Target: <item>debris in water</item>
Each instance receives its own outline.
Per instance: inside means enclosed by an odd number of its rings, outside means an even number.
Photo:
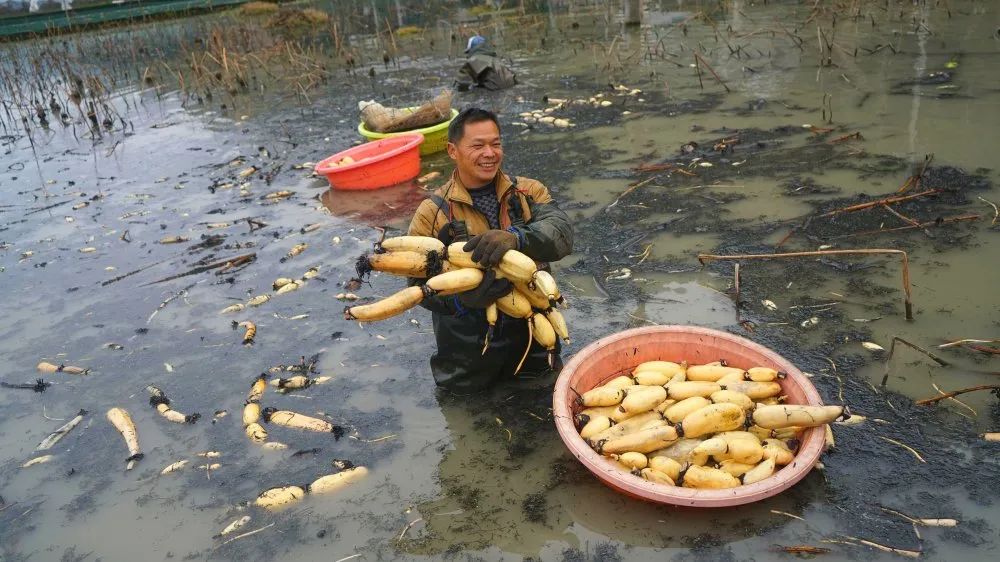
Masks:
[[[47,382],[40,378],[32,384],[12,384],[4,382],[0,382],[0,387],[14,389],[18,389],[31,390],[35,392],[44,392],[52,383]]]
[[[292,453],[291,457],[300,457],[308,455],[315,455],[322,451],[320,448],[312,448],[308,449],[304,449]]]
[[[136,428],[128,412],[121,408],[115,407],[108,410],[106,416],[108,420],[121,434],[126,444],[130,454],[126,459],[126,471],[131,470],[135,464],[145,456],[140,450]]]
[[[620,268],[610,272],[606,277],[606,280],[622,280],[629,279],[632,274],[631,270],[628,268]]]
[[[778,308],[776,304],[772,301],[766,299],[761,301],[762,305],[767,309],[773,311],[777,309]]]
[[[169,236],[171,237],[166,237],[158,241],[158,243],[163,244],[170,244],[181,243],[189,241],[189,238],[182,236]]]
[[[299,243],[292,247],[286,255],[286,256],[280,259],[280,262],[284,263],[286,261],[302,253],[306,248],[307,250],[308,245],[304,243]]]
[[[883,551],[911,558],[919,558],[923,552],[902,549],[890,547],[855,537],[845,535],[844,538],[849,540],[824,539],[822,542],[843,544],[854,546],[865,545]]]
[[[254,343],[254,339],[257,332],[256,324],[251,321],[245,321],[241,322],[236,326],[245,328],[245,333],[242,342],[244,346],[250,346]]]
[[[285,410],[278,410],[270,406],[262,411],[263,418],[266,422],[290,428],[325,433],[333,433],[336,440],[340,438],[344,432],[343,428],[334,425],[326,421]]]
[[[288,283],[280,287],[275,293],[279,295],[288,293],[297,290],[302,287],[306,283],[299,281],[293,280]]]
[[[73,366],[61,365],[54,365],[44,361],[37,364],[37,369],[43,372],[50,373],[63,372],[69,374],[73,374],[86,375],[91,370]]]
[[[860,343],[864,348],[870,351],[876,352],[879,351],[884,351],[884,348],[881,346],[872,342],[866,342],[868,341]]]
[[[235,520],[228,525],[217,535],[212,538],[216,538],[227,535],[239,529],[245,525],[251,520],[251,516],[244,516]]]
[[[914,518],[899,511],[884,507],[885,506],[879,506],[884,512],[896,515],[904,519],[913,524],[932,527],[954,527],[958,525],[958,521],[950,518]]]
[[[247,305],[256,307],[261,305],[269,301],[271,297],[267,294],[263,294],[252,298],[247,302]]]
[[[786,546],[778,545],[774,545],[774,549],[777,551],[793,554],[805,554],[814,555],[825,554],[832,551],[828,548],[805,545]]]
[[[166,363],[163,364],[165,368],[165,370],[169,373],[175,372],[173,366],[169,363],[164,362]]]
[[[819,318],[814,316],[805,320],[800,323],[800,326],[804,328],[811,328],[819,323]]]
[[[425,184],[441,176],[441,172],[437,171],[433,171],[431,172],[419,177],[417,181],[420,185]]]
[[[302,499],[305,494],[305,490],[297,486],[285,486],[276,488],[269,489],[263,492],[254,500],[253,505],[269,510],[279,510]]]
[[[220,311],[220,314],[225,314],[237,312],[244,310],[247,306],[241,303],[237,303],[229,306]]]
[[[186,415],[170,408],[170,401],[162,390],[157,387],[149,384],[146,389],[150,394],[149,403],[165,418],[169,421],[176,423],[194,423],[202,416],[197,413]]]
[[[57,429],[48,436],[36,447],[35,452],[40,451],[47,450],[56,444],[81,422],[88,412],[82,408],[73,419]]]
[[[882,436],[876,436],[879,438],[886,441],[897,445],[904,448],[910,452],[922,463],[926,463],[926,461],[916,450],[909,446],[897,440]]]
[[[55,456],[48,454],[28,460],[28,461],[21,465],[21,468],[25,468],[37,465],[46,463],[52,460]]]
[[[979,385],[945,393],[939,396],[915,401],[914,404],[919,405],[927,405],[965,393],[982,390],[991,390],[995,392],[1000,391],[1000,385]]]
[[[300,314],[288,317],[284,317],[274,312],[274,316],[277,318],[287,320],[299,320],[307,318],[311,315],[308,314]]]
[[[173,463],[162,469],[160,474],[163,475],[180,470],[189,463],[189,460],[182,460]]]
[[[278,388],[278,392],[284,393],[290,390],[295,390],[307,388],[313,385],[323,384],[332,379],[330,376],[324,376],[312,378],[302,375],[297,375],[289,378],[275,378],[270,381],[270,385]]]

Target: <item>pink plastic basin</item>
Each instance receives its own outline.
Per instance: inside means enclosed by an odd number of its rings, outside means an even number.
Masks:
[[[387,138],[350,148],[325,159],[316,165],[315,172],[326,177],[333,189],[344,190],[366,190],[382,188],[406,182],[418,176],[420,172],[420,161],[419,146],[424,140],[423,134],[415,133]],[[340,166],[332,165],[349,156],[356,162]]]
[[[802,443],[792,463],[782,468],[769,478],[753,484],[725,490],[699,490],[653,483],[628,473],[615,462],[596,453],[579,435],[572,417],[582,409],[574,403],[577,395],[593,388],[616,376],[628,373],[641,362],[660,360],[698,364],[724,359],[732,366],[746,368],[757,366],[770,367],[788,374],[780,383],[788,403],[821,405],[822,401],[814,386],[794,365],[776,353],[747,339],[716,330],[690,326],[651,326],[624,331],[595,341],[576,354],[565,366],[556,382],[553,399],[554,416],[559,435],[574,456],[609,487],[632,497],[658,503],[692,507],[725,507],[749,503],[773,496],[787,489],[802,479],[814,467],[823,449],[825,439],[823,427],[807,429],[802,438]]]

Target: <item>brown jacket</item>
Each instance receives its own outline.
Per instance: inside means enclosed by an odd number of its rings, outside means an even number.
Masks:
[[[433,296],[424,299],[421,306],[433,312],[433,324],[438,350],[431,360],[431,368],[437,383],[457,389],[470,389],[484,385],[502,376],[512,374],[524,353],[526,345],[531,345],[531,351],[523,369],[531,370],[533,364],[547,369],[547,351],[536,344],[532,346],[525,321],[500,315],[487,352],[483,353],[484,339],[488,324],[482,309],[463,309],[453,295],[444,297]],[[558,261],[572,252],[573,228],[569,218],[552,199],[546,187],[536,180],[520,177],[513,178],[501,172],[496,183],[500,227],[517,235],[520,251],[538,262]],[[436,237],[448,223],[463,221],[469,237],[484,233],[490,229],[488,221],[473,205],[472,197],[454,172],[452,178],[419,206],[410,224],[408,234]],[[411,283],[418,284],[424,280],[412,279]]]
[[[445,224],[455,220],[465,221],[470,238],[491,229],[485,217],[474,208],[471,195],[458,177],[457,172],[453,172],[451,179],[433,193],[431,197],[422,202],[415,213],[409,228],[409,235],[434,237]],[[516,188],[510,177],[501,172],[496,183],[497,199],[500,204],[499,220],[501,229],[508,229],[513,225],[510,215],[511,197],[516,195],[521,212],[521,218],[524,223],[529,223],[532,217],[528,197],[536,204],[549,204],[552,199],[547,189],[542,183],[530,178],[518,177]]]

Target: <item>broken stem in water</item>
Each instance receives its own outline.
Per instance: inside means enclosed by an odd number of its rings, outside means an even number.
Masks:
[[[695,57],[699,63],[705,65],[709,71],[717,81],[725,89],[728,94],[732,91],[730,89],[714,70],[697,52],[693,52]],[[699,72],[699,79],[700,77],[700,70]]]
[[[883,511],[900,517],[915,525],[932,526],[937,526],[950,527],[957,526],[958,522],[957,520],[948,518],[914,518],[903,513],[880,505],[879,508]]]
[[[767,254],[739,254],[726,256],[722,255],[698,254],[698,261],[704,265],[706,261],[728,260],[763,259],[795,257],[803,257],[827,255],[853,255],[896,254],[901,256],[902,262],[902,281],[904,293],[905,316],[907,320],[913,321],[912,303],[907,252],[902,250],[890,249],[850,249],[848,250],[825,250]]]
[[[946,348],[950,347],[961,346],[967,343],[996,343],[1000,342],[1000,339],[983,340],[981,339],[959,339],[961,340],[950,341],[947,343],[936,346],[940,349]]]
[[[998,220],[1000,217],[1000,208],[995,204],[989,201],[982,197],[978,197],[978,199],[986,203],[991,206],[994,210],[995,215],[991,222],[991,226],[996,225]]]
[[[185,272],[174,275],[155,281],[146,284],[141,286],[147,286],[175,279],[182,277],[199,273],[222,267],[247,263],[256,259],[256,253],[250,253],[219,261],[206,265],[193,268]]]
[[[907,450],[912,454],[922,463],[926,463],[926,460],[913,448],[897,440],[890,438],[882,436],[877,436],[878,438],[902,447]]]
[[[886,385],[889,374],[889,366],[892,359],[897,341],[906,345],[913,349],[922,353],[941,366],[949,366],[949,363],[938,357],[929,351],[906,340],[898,336],[894,336],[891,343],[889,353],[885,363],[884,375],[881,384],[882,388]]]
[[[928,166],[933,159],[934,155],[933,153],[925,155],[923,163],[919,172],[910,176],[897,193],[904,193],[913,187],[918,187]]]
[[[835,240],[860,236],[865,236],[920,228],[925,229],[929,227],[958,222],[971,221],[977,220],[982,217],[977,214],[969,214],[948,218],[942,218],[913,225],[893,228],[872,230],[832,237],[831,240]]]
[[[975,409],[954,397],[951,397],[947,399],[958,404],[972,412],[973,416],[979,417]],[[931,383],[932,387],[941,395],[947,394],[935,383]]]
[[[738,261],[734,265],[734,277],[735,305],[736,317],[737,323],[741,323],[740,302],[740,265]]]
[[[914,403],[917,405],[928,405],[962,394],[975,391],[984,390],[992,390],[996,391],[1000,390],[1000,385],[979,385],[945,393],[945,394],[935,397],[919,400]]]
[[[609,210],[614,207],[617,206],[621,199],[633,191],[659,178],[658,174],[653,176],[635,184],[626,189],[616,200],[606,207],[606,210]]]
[[[244,538],[255,534],[274,526],[276,523],[272,523],[261,528],[238,535],[226,541],[219,545],[220,547],[242,538]]]
[[[882,207],[891,214],[895,216],[909,225],[915,228],[921,228],[920,224],[919,222],[900,213],[887,204],[883,204]],[[924,232],[928,237],[933,238],[933,236],[928,230],[924,229]]]
[[[879,206],[883,206],[921,197],[936,194],[942,190],[936,189],[931,189],[920,193],[904,196],[893,196],[884,198],[877,200],[841,208],[818,215],[820,217],[824,217],[833,216],[842,213],[853,212]]]
[[[923,552],[920,551],[906,550],[879,544],[874,542],[859,538],[845,535],[844,538],[850,540],[843,540],[825,539],[821,542],[843,544],[857,546],[863,545],[887,552],[892,553],[911,558],[919,558]]]

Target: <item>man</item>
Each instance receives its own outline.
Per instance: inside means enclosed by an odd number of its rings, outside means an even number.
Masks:
[[[467,59],[459,71],[455,84],[456,88],[460,91],[467,91],[474,86],[482,87],[492,91],[508,88],[517,84],[515,73],[502,62],[485,38],[477,34],[469,39],[465,52]]]
[[[491,268],[497,264],[508,250],[518,250],[539,262],[557,261],[572,252],[573,232],[568,216],[558,208],[544,185],[533,179],[512,176],[502,172],[503,150],[498,120],[494,113],[478,108],[467,108],[450,123],[447,150],[456,167],[450,180],[419,205],[409,227],[409,235],[435,236],[447,243],[468,240],[462,249],[472,252],[472,259],[486,267],[483,281],[478,288],[458,295],[425,299],[422,305],[433,312],[433,323],[438,349],[431,359],[431,368],[437,384],[459,391],[480,389],[501,378],[512,376],[530,342],[532,349],[522,371],[526,373],[548,371],[547,351],[529,339],[526,321],[500,314],[488,348],[482,353],[487,327],[485,308],[512,290],[510,281],[496,278]]]

